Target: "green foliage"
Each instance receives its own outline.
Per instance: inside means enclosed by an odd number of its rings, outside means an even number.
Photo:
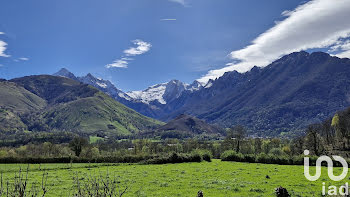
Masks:
[[[92,144],[93,144],[99,141],[104,139],[104,138],[96,136],[89,136],[89,143]]]
[[[332,126],[338,126],[339,124],[339,115],[337,114],[335,114],[332,119],[331,127]]]
[[[199,150],[199,153],[204,161],[211,162],[212,157],[213,159],[212,153],[208,150]]]
[[[202,157],[199,153],[183,154],[184,153],[180,154],[174,152],[169,154],[154,158],[146,161],[145,163],[150,164],[158,164],[175,163],[194,162],[200,162],[204,159]]]
[[[272,148],[269,152],[269,154],[277,156],[281,156],[285,154],[284,153],[280,148]]]
[[[227,150],[229,151],[225,151],[221,156],[221,159],[224,161],[244,161],[244,157],[243,154],[239,153],[236,153],[236,152],[232,150]]]
[[[69,144],[69,148],[70,147],[73,152],[74,150],[75,156],[79,157],[83,149],[83,147],[87,145],[88,143],[88,142],[85,138],[78,137],[74,138]]]

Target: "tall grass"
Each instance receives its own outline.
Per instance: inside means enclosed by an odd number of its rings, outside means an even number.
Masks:
[[[47,172],[43,172],[42,180],[39,188],[39,183],[34,183],[36,182],[29,183],[28,179],[29,169],[29,165],[26,170],[19,169],[18,174],[16,171],[14,178],[11,180],[4,180],[2,172],[1,171],[0,190],[0,196],[13,197],[35,197],[40,196],[44,197],[48,191],[46,186],[47,180]]]
[[[80,177],[77,172],[73,177],[73,185],[71,190],[67,192],[66,196],[77,197],[122,197],[128,190],[130,186],[122,187],[120,182],[114,177],[116,176],[112,177],[107,173],[106,177],[101,175],[96,177],[92,176],[88,176]],[[29,165],[26,170],[19,169],[15,174],[13,178],[8,180],[5,180],[2,173],[0,179],[0,197],[40,197],[38,196],[44,197],[50,193],[47,187],[47,181],[48,173],[44,172],[43,173],[41,182],[29,182]]]
[[[74,182],[72,196],[77,197],[121,197],[126,193],[129,188],[129,186],[123,187],[120,186],[120,182],[119,182],[114,175],[113,179],[109,174],[108,171],[106,176],[99,175],[101,176],[86,176],[83,178],[80,177],[78,173],[77,172],[73,178]]]

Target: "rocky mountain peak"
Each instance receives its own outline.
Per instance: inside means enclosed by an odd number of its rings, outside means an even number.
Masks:
[[[53,74],[55,76],[59,76],[69,78],[75,80],[77,80],[77,77],[67,69],[65,68],[61,68],[59,71]]]

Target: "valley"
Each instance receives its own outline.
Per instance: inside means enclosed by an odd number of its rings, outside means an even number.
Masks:
[[[154,0],[150,1],[126,0],[62,0],[58,1],[36,0],[28,1],[12,0],[0,2],[0,197],[200,197],[284,197],[349,196],[350,132],[350,10],[350,0],[237,1],[227,0]]]

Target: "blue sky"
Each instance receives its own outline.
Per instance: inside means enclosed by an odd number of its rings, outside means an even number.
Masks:
[[[219,77],[223,72],[238,68],[245,71],[250,67],[245,65],[259,64],[263,65],[286,53],[300,49],[308,49],[329,47],[333,46],[335,52],[346,52],[347,39],[348,27],[348,22],[340,21],[339,27],[343,22],[345,27],[341,29],[334,27],[334,31],[326,35],[321,35],[317,41],[330,39],[336,33],[342,32],[342,34],[334,37],[331,43],[318,45],[314,42],[305,46],[301,43],[297,46],[291,46],[281,54],[274,51],[281,51],[269,45],[264,53],[274,54],[263,60],[256,56],[266,44],[264,34],[271,33],[271,28],[276,28],[272,32],[281,41],[288,39],[279,37],[282,31],[277,21],[285,21],[294,24],[306,17],[305,12],[309,12],[312,3],[328,8],[329,0],[318,0],[310,1],[308,6],[300,7],[306,1],[286,0],[270,0],[266,1],[248,0],[241,1],[235,0],[107,0],[100,1],[94,0],[61,0],[57,1],[39,0],[24,1],[18,0],[2,0],[0,6],[0,77],[8,79],[33,74],[51,74],[64,67],[79,76],[91,73],[96,76],[111,80],[117,87],[125,91],[144,89],[151,85],[176,79],[189,83],[200,78],[204,81],[210,78]],[[344,9],[344,17],[348,16],[346,11],[350,11],[347,6],[340,6],[328,11],[331,15],[342,13],[339,9]],[[338,0],[349,5],[349,0]],[[243,65],[236,65],[237,58]],[[295,12],[284,12],[297,9]],[[289,35],[294,40],[293,34]]]

